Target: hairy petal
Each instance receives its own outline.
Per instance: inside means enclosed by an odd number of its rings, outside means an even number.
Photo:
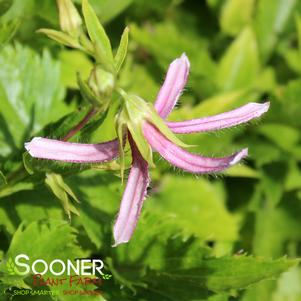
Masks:
[[[196,154],[192,154],[188,152],[174,144],[170,141],[163,135],[152,125],[146,122],[143,127],[145,137],[154,150],[158,152],[162,157],[173,165],[189,172],[194,173],[208,173],[221,171],[235,164],[247,155],[247,149],[244,149],[227,157],[220,158],[216,158],[204,157]]]
[[[119,155],[119,144],[117,139],[103,143],[95,144],[86,144],[66,142],[47,138],[36,137],[30,142],[24,144],[26,149],[32,157],[45,159],[79,163],[83,163],[104,162],[112,160]]]
[[[170,65],[164,82],[158,94],[157,99],[154,105],[158,113],[162,118],[166,118],[172,110],[176,104],[179,97],[186,83],[188,77],[190,65],[189,61],[184,52],[181,57],[174,60]]]
[[[114,247],[122,243],[125,243],[129,241],[135,229],[141,210],[146,194],[149,183],[148,163],[143,159],[138,150],[134,142],[129,135],[129,139],[132,151],[132,159],[133,157],[132,165],[125,190],[122,199],[120,208],[119,213],[114,226],[114,236],[115,242]]]
[[[166,122],[170,129],[175,133],[183,134],[197,132],[201,132],[212,131],[235,126],[240,124],[245,123],[251,120],[259,117],[269,110],[269,102],[268,102],[262,104],[258,103],[249,103],[234,110],[213,116],[190,120],[178,122]]]

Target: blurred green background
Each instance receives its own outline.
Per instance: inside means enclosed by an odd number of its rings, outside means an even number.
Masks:
[[[31,176],[25,171],[22,160],[23,143],[42,130],[52,136],[56,121],[68,113],[81,114],[87,109],[76,84],[76,72],[80,70],[84,77],[88,76],[92,66],[91,59],[81,52],[60,46],[35,31],[42,27],[59,29],[58,16],[55,0],[0,0],[0,257],[3,261],[14,254],[25,253],[50,258],[100,257],[104,259],[108,272],[114,276],[102,284],[103,297],[86,297],[90,300],[188,300],[301,301],[301,270],[285,257],[295,258],[301,255],[301,22],[301,0],[90,0],[107,32],[115,49],[126,24],[130,29],[129,53],[118,82],[124,89],[139,95],[150,102],[154,101],[170,62],[185,51],[191,62],[190,77],[177,109],[171,114],[170,121],[207,116],[229,110],[249,102],[271,101],[270,110],[260,121],[243,126],[208,134],[196,134],[183,137],[186,142],[197,145],[194,151],[206,155],[225,155],[243,147],[249,147],[250,156],[244,163],[218,175],[196,177],[174,169],[157,157],[155,169],[151,171],[152,181],[141,219],[131,242],[112,249],[112,227],[118,208],[123,188],[115,172],[99,170],[101,166],[77,167],[71,165],[37,168]],[[77,204],[66,193],[59,200],[44,183],[45,172],[53,169],[62,175],[81,203]],[[115,136],[111,113],[97,131],[80,134],[77,141],[105,141]],[[0,266],[0,291],[11,287],[25,287],[31,281],[10,275]],[[53,300],[46,296],[40,297],[14,297],[13,300]],[[60,296],[58,300],[81,300],[80,296]],[[3,300],[10,300],[10,295],[6,293]],[[70,220],[65,211],[72,212]]]

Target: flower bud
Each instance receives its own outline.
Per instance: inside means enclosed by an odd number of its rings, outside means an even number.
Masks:
[[[188,145],[184,143],[180,140],[174,135],[154,109],[152,105],[141,98],[135,95],[128,95],[123,91],[119,91],[124,100],[124,104],[116,120],[117,124],[117,132],[120,142],[123,138],[123,133],[121,130],[125,125],[130,132],[134,141],[137,146],[139,151],[143,158],[147,161],[150,166],[154,166],[151,146],[148,143],[145,138],[143,131],[143,125],[147,122],[154,125],[165,137],[177,145],[184,147],[188,147]]]
[[[72,2],[72,0],[57,0],[58,7],[59,11],[59,14],[60,26],[63,32],[65,32],[74,37],[79,37],[79,36],[81,32],[80,28],[82,24],[82,20],[76,8]]]
[[[91,72],[88,82],[88,84],[91,89],[96,96],[105,97],[107,97],[111,95],[113,91],[115,84],[115,78],[113,74],[109,72],[108,72],[101,68],[96,66]]]

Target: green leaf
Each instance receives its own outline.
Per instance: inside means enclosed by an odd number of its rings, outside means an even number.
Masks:
[[[206,290],[217,292],[222,292],[246,288],[263,280],[270,279],[278,276],[297,264],[299,260],[289,260],[284,258],[276,260],[268,260],[244,256],[236,256],[232,257],[210,258],[197,263],[192,257],[190,267],[172,266],[169,270],[168,268],[163,271],[152,271],[147,276],[148,286],[150,290],[154,290],[159,292],[164,296],[168,297],[172,300],[194,299],[198,297],[203,297],[210,294]],[[164,292],[162,289],[164,286]]]
[[[59,203],[54,195],[50,190],[46,189],[45,185],[40,185],[31,190],[20,190],[17,192],[13,193],[6,197],[1,198],[0,205],[0,209],[1,227],[11,235],[13,235],[19,225],[20,221],[25,222],[34,222],[41,219],[51,219],[64,220],[66,216],[62,207]]]
[[[110,41],[103,27],[99,21],[93,9],[87,0],[82,0],[82,8],[86,26],[90,37],[92,41],[97,49],[97,57],[100,62],[106,65],[113,65],[113,56]]]
[[[13,2],[13,0],[1,0],[0,3],[0,16],[1,16],[6,13],[6,12],[11,6]]]
[[[3,173],[0,171],[0,187],[5,186],[7,183],[6,179]]]
[[[187,119],[199,118],[201,116],[208,116],[220,113],[228,110],[234,108],[240,104],[242,104],[244,100],[247,96],[247,90],[237,90],[239,91],[224,92],[204,100],[199,104],[193,107],[193,109],[186,112],[191,116],[186,116]]]
[[[55,259],[60,259],[64,261],[68,259],[73,260],[76,258],[83,258],[84,253],[77,243],[76,236],[76,230],[65,222],[54,220],[50,220],[46,221],[38,221],[27,224],[22,223],[16,232],[15,232],[9,248],[4,258],[13,258],[20,254],[27,254],[30,258],[29,264],[30,264],[37,259],[42,259],[49,263]],[[0,271],[5,274],[0,279],[9,286],[22,287],[15,282],[17,280],[21,281],[25,276],[9,276],[5,273],[4,260],[0,265]],[[59,286],[59,288],[51,285],[48,289],[53,290],[59,290],[60,296],[60,300],[64,301],[75,300],[80,300],[81,296],[72,296],[64,295],[62,291],[70,289],[68,282]],[[31,276],[26,278],[26,282],[33,288],[33,280]],[[92,296],[88,298],[95,301],[104,300],[99,296]],[[46,278],[54,276],[48,272],[43,276]],[[87,288],[80,284],[77,288],[83,290]],[[89,286],[89,289],[94,289],[96,286]],[[65,273],[62,277],[66,277]]]
[[[113,0],[115,1],[108,0],[104,0],[100,1],[96,0],[90,0],[90,2],[94,8],[102,23],[106,23],[114,19],[115,18],[127,8],[134,0]]]
[[[23,142],[28,139],[33,133],[38,131],[48,123],[52,121],[56,120],[66,114],[72,107],[69,108],[63,101],[64,95],[64,89],[60,81],[60,63],[52,58],[46,49],[41,56],[29,48],[17,44],[14,46],[6,46],[0,53],[0,62],[1,66],[0,75],[0,99],[1,103],[0,112],[0,145],[1,155],[3,156],[14,150],[23,146]]]
[[[97,107],[98,106],[101,104],[100,100],[98,99],[89,86],[82,78],[81,74],[78,71],[77,76],[77,83],[79,87],[82,97],[90,104],[93,106]]]
[[[59,55],[61,64],[61,77],[63,84],[69,88],[75,89],[78,88],[77,79],[77,73],[80,72],[83,78],[88,78],[93,66],[91,62],[86,55],[79,51],[75,50],[62,50]]]
[[[95,251],[101,248],[111,250],[112,241],[111,243],[112,224],[119,206],[122,192],[122,187],[120,184],[120,179],[107,172],[105,173],[100,171],[90,170],[78,175],[74,175],[66,179],[66,181],[81,201],[81,203],[78,209],[80,216],[74,216],[72,220],[84,227],[85,231],[84,235],[87,239],[88,237],[95,247]]]
[[[126,27],[122,35],[118,49],[116,54],[114,58],[116,71],[118,73],[123,63],[127,53],[128,41],[129,29],[130,28]]]
[[[238,236],[238,224],[236,219],[228,210],[225,206],[225,201],[224,196],[219,187],[212,184],[208,181],[202,178],[196,179],[188,177],[172,176],[166,176],[161,184],[160,193],[152,197],[154,202],[149,202],[148,206],[153,210],[163,213],[164,212],[175,216],[177,223],[182,230],[184,237],[194,235],[204,240],[209,240],[230,242],[236,240]],[[213,221],[213,217],[219,221],[217,223]]]
[[[195,33],[188,32],[181,26],[181,30],[176,27],[175,24],[170,21],[150,25],[143,27],[133,24],[130,25],[131,31],[131,37],[141,45],[142,45],[146,52],[151,53],[163,69],[165,71],[169,64],[175,59],[185,52],[193,64],[194,71],[191,75],[197,81],[193,84],[199,86],[200,76],[202,76],[210,79],[214,78],[216,70],[216,66],[209,53],[206,45],[202,39],[198,38],[199,36]]]
[[[237,0],[227,0],[224,4],[222,8],[222,12],[220,21],[222,30],[226,33],[230,35],[234,35],[238,34],[243,27],[251,22],[252,18],[252,14],[254,9],[255,0],[247,0],[243,1]]]
[[[14,36],[19,28],[20,22],[18,19],[5,23],[0,21],[0,49],[6,45]]]
[[[295,128],[288,126],[289,125],[280,124],[274,123],[276,124],[268,123],[270,124],[266,124],[262,125],[259,129],[260,133],[261,133],[267,137],[282,149],[290,152],[297,145],[300,138],[300,132]]]
[[[46,35],[50,38],[59,43],[69,47],[76,48],[81,48],[81,47],[77,39],[63,32],[50,29],[46,29],[42,28],[44,29],[40,29],[36,32],[41,33],[42,33]]]
[[[257,6],[255,21],[255,27],[258,39],[258,43],[260,52],[265,61],[271,54],[277,42],[278,37],[284,30],[286,25],[292,14],[297,3],[297,0],[277,0],[273,1],[267,0],[259,0]]]
[[[217,82],[221,89],[225,91],[229,91],[246,88],[250,88],[256,79],[257,78],[260,66],[256,39],[254,34],[251,28],[247,26],[240,34],[230,46],[225,53],[221,59],[218,70],[217,75]]]
[[[54,194],[59,200],[61,202],[64,209],[70,220],[71,216],[71,212],[77,215],[79,215],[78,211],[70,201],[68,196],[71,196],[75,201],[79,202],[77,198],[70,187],[65,183],[61,175],[52,173],[52,174],[47,173],[46,176],[45,182],[49,187]]]

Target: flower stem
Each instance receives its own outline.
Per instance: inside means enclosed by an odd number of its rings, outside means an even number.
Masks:
[[[85,126],[90,119],[96,114],[97,110],[98,109],[92,108],[86,115],[79,124],[78,124],[74,127],[64,136],[62,140],[65,141],[69,140],[72,137]]]

